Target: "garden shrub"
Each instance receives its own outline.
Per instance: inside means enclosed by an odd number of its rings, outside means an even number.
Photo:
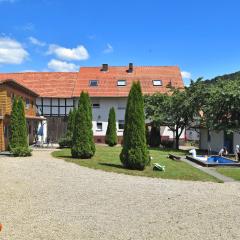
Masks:
[[[28,147],[16,147],[12,149],[11,150],[11,154],[12,152],[13,156],[18,157],[24,157],[31,156],[32,154],[32,149],[31,149]]]
[[[63,137],[59,139],[58,144],[59,142],[59,147],[62,148],[71,148],[72,144],[72,138],[67,137]]]
[[[174,146],[174,141],[170,140],[162,140],[161,143],[162,146],[166,148],[173,148]]]

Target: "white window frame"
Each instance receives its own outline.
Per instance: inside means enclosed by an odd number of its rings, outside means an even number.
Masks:
[[[123,128],[119,128],[119,125],[121,121],[121,125],[123,122],[123,127],[125,123],[125,121],[123,120],[118,120],[118,131],[122,132],[124,129],[124,127]]]
[[[152,82],[154,87],[155,86],[162,86],[162,80],[158,79],[160,80],[153,80]]]
[[[96,122],[96,131],[100,131],[99,132],[103,131],[103,123],[101,122]],[[101,128],[98,128],[98,124],[102,125],[101,126]]]
[[[123,79],[117,81],[117,86],[123,87],[127,85],[127,81]]]

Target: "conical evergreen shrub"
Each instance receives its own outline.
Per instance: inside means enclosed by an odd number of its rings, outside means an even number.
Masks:
[[[152,125],[150,133],[149,143],[150,147],[159,147],[161,142],[160,134],[160,130],[159,127],[158,127],[154,125]]]
[[[28,135],[27,124],[25,116],[25,107],[22,98],[19,98],[18,103],[18,116],[19,138],[19,147],[24,148],[28,148],[29,144],[28,143]]]
[[[11,150],[17,147],[19,142],[19,132],[18,115],[19,115],[18,108],[18,100],[15,96],[13,102],[11,115],[10,122],[10,142],[9,147],[10,145],[10,150]]]
[[[146,141],[147,147],[149,145],[150,135],[149,129],[148,125],[145,126],[145,131]]]
[[[75,123],[73,135],[71,153],[72,153],[72,157],[85,159],[90,158],[95,154],[95,146],[93,137],[92,124],[92,107],[90,99],[88,93],[82,92],[79,100],[79,104],[78,109],[76,113],[75,119]]]
[[[22,99],[20,98],[17,100],[15,97],[13,104],[10,123],[11,134],[10,141],[10,150],[13,154],[15,156],[30,156],[31,154],[31,150],[29,149],[28,138],[28,133],[26,120],[25,115],[25,109],[24,104]]]
[[[150,161],[148,150],[146,145],[145,126],[144,103],[140,83],[138,82],[132,85],[128,98],[127,107],[125,117],[125,122],[123,140],[123,147],[120,156],[121,161],[124,167],[131,169],[143,170]]]
[[[115,146],[117,143],[117,134],[116,130],[117,132],[116,125],[116,116],[114,108],[112,107],[109,112],[108,123],[106,134],[105,140],[106,141],[104,142],[110,146]]]
[[[72,139],[74,130],[75,122],[75,120],[77,109],[75,108],[74,107],[72,111],[71,109],[68,116],[67,127],[67,132],[66,136],[68,139]]]
[[[74,126],[74,112],[73,114],[74,109],[72,112],[72,109],[70,109],[67,120],[67,130],[66,137],[72,138]]]
[[[70,109],[68,116],[67,123],[67,131],[65,135],[59,139],[58,143],[60,148],[64,148],[66,147],[71,148],[72,144],[73,132],[74,132],[75,120],[76,112],[76,108],[73,108],[73,110]]]

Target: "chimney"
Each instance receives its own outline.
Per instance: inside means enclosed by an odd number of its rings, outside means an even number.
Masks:
[[[101,71],[106,72],[108,71],[108,64],[102,64],[102,68]]]
[[[133,63],[129,63],[129,66],[128,73],[132,73],[133,71]]]

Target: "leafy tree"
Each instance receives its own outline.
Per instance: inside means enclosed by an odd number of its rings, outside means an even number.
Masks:
[[[92,124],[92,111],[91,102],[88,93],[82,92],[80,96],[78,109],[76,113],[75,119],[75,123],[73,135],[72,145],[71,152],[73,157],[76,158],[80,158],[84,159],[91,158],[95,153],[95,146],[93,137]]]
[[[117,143],[117,134],[116,130],[117,132],[116,125],[116,116],[114,108],[112,107],[109,112],[108,123],[108,124],[105,140],[106,144],[108,144],[110,146],[115,146]]]
[[[145,127],[144,104],[140,83],[141,82],[135,82],[132,86],[129,94],[125,116],[125,122],[123,138],[123,147],[120,156],[121,161],[124,167],[131,169],[143,170],[150,161],[149,155],[146,144]]]
[[[203,111],[202,118],[203,124],[210,130],[222,130],[232,132],[240,129],[240,87],[238,78],[233,80],[229,80],[227,81],[221,80],[212,85],[208,88],[208,92],[206,101],[202,108],[202,113]]]
[[[151,127],[150,135],[149,139],[149,143],[150,147],[159,147],[161,142],[160,134],[160,130],[158,126],[155,126],[157,125],[153,123]]]
[[[170,94],[155,94],[151,96],[147,96],[145,102],[145,107],[146,117],[148,118],[157,124],[157,126],[167,126],[173,133],[175,137],[175,146],[177,150],[179,147],[179,140],[182,133],[187,126],[194,120],[194,116],[196,116],[198,109],[194,103],[196,95],[193,94],[190,89],[186,88],[182,90],[172,88]]]
[[[168,96],[166,94],[162,94],[156,93],[152,95],[145,95],[144,98],[144,105],[145,113],[146,117],[150,122],[159,127],[162,125],[165,120],[166,116],[164,110],[165,105],[164,104]]]
[[[18,115],[18,100],[15,96],[13,102],[11,115],[10,122],[10,131],[11,129],[10,136],[10,149],[13,149],[17,147],[19,142],[19,132]]]

